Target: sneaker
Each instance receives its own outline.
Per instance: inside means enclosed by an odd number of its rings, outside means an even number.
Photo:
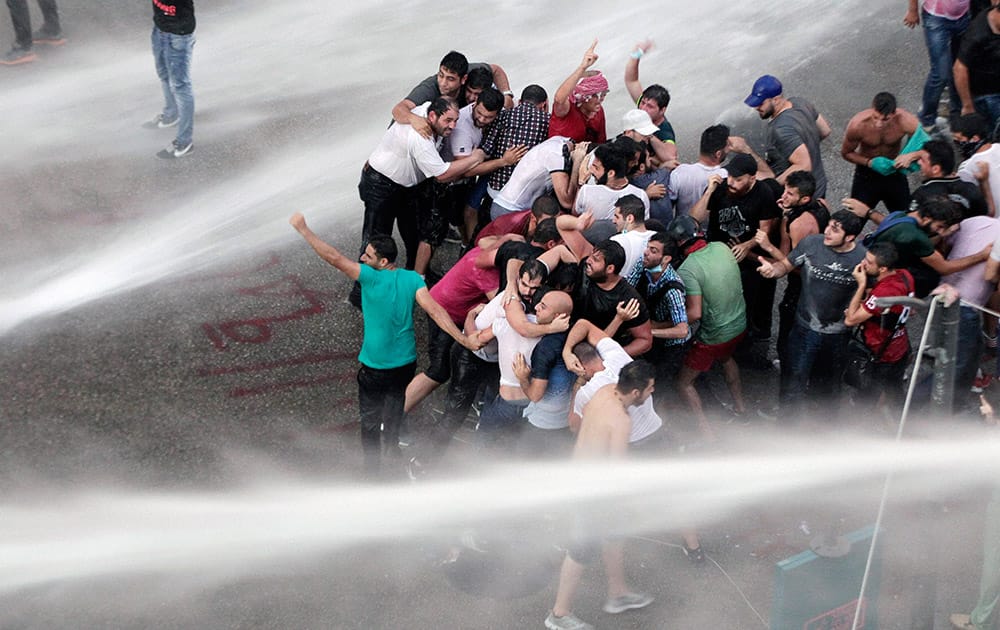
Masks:
[[[545,627],[551,630],[594,630],[594,626],[584,622],[575,616],[571,614],[559,617],[550,612],[545,621]]]
[[[0,64],[5,65],[16,65],[33,62],[38,58],[32,50],[14,47],[3,56],[0,60]]]
[[[955,613],[950,615],[949,620],[953,628],[957,630],[978,630],[976,626],[971,621],[971,616],[968,614]]]
[[[990,384],[993,378],[993,375],[988,373],[984,374],[981,368],[977,370],[977,375],[970,390],[973,393],[981,394]]]
[[[648,594],[640,593],[627,593],[627,594],[607,600],[603,607],[604,611],[610,614],[617,614],[632,609],[639,609],[647,606],[653,602],[654,598]]]
[[[147,121],[142,124],[142,127],[147,129],[166,128],[172,127],[177,125],[179,121],[179,116],[172,119],[166,119],[161,113],[151,120]]]
[[[412,457],[407,463],[406,468],[407,475],[410,481],[416,482],[426,476],[426,469],[420,460],[416,457]]]
[[[179,145],[175,140],[169,147],[157,153],[157,156],[161,158],[168,159],[179,158],[187,155],[193,150],[193,143],[190,142],[184,146]]]
[[[682,550],[686,557],[695,565],[700,565],[705,563],[705,558],[703,550],[700,546],[696,548],[689,548],[684,542],[682,545]]]
[[[64,44],[67,40],[63,37],[61,32],[51,32],[43,28],[37,31],[33,35],[33,43],[54,46],[58,46]]]

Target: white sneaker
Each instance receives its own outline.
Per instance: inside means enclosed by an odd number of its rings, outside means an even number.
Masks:
[[[575,616],[571,614],[565,616],[559,617],[550,612],[545,621],[545,627],[551,630],[595,630],[592,625],[584,622]]]
[[[627,594],[611,599],[607,600],[603,608],[604,611],[610,614],[617,614],[632,609],[639,609],[647,606],[653,602],[654,598],[648,594],[640,593],[625,593]]]
[[[169,147],[157,153],[157,156],[161,158],[168,159],[179,158],[187,155],[193,150],[193,142],[190,142],[183,146],[179,145],[175,140]]]

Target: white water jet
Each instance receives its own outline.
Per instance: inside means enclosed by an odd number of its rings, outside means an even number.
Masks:
[[[895,474],[893,501],[898,504],[942,500],[981,485],[994,483],[1000,473],[999,439],[973,438],[892,444],[882,441],[843,437],[825,447],[785,438],[768,439],[768,450],[747,450],[737,454],[686,459],[640,459],[609,462],[499,465],[458,479],[399,486],[337,485],[287,480],[250,483],[245,487],[223,492],[160,492],[80,490],[0,503],[0,593],[47,583],[131,573],[177,575],[212,573],[219,579],[234,578],[253,567],[373,542],[456,537],[461,528],[478,523],[494,527],[514,519],[533,520],[542,513],[583,512],[612,522],[619,533],[634,535],[717,522],[747,508],[782,502],[804,502],[813,507],[825,505],[848,513],[860,511],[874,522],[878,491],[886,474]]]

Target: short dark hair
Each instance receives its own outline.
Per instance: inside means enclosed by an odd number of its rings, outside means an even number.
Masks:
[[[538,105],[547,101],[548,99],[547,93],[544,88],[536,84],[532,84],[525,87],[522,91],[520,98],[522,102],[527,102]]]
[[[481,103],[489,112],[498,112],[503,107],[505,99],[503,95],[496,89],[491,86],[488,86],[479,94],[477,103]]]
[[[468,70],[465,86],[472,88],[485,89],[493,85],[493,76],[492,71],[487,67],[481,66],[477,66]]]
[[[983,140],[988,139],[990,132],[988,121],[982,114],[976,112],[960,116],[951,122],[951,131],[960,133],[970,139],[977,136]]]
[[[816,181],[814,175],[808,171],[794,171],[787,176],[785,183],[787,187],[795,188],[801,196],[807,196],[811,198],[814,196],[816,189]]]
[[[467,58],[462,53],[452,50],[441,59],[439,66],[457,74],[462,78],[469,73],[469,64]]]
[[[531,279],[539,279],[544,283],[548,275],[548,269],[546,265],[536,258],[531,258],[523,263],[518,273],[518,277],[526,275]]]
[[[962,208],[960,204],[947,197],[939,195],[935,195],[926,198],[921,201],[917,207],[917,212],[920,217],[929,218],[933,221],[940,221],[949,226],[959,223],[962,219]]]
[[[935,165],[940,167],[944,174],[951,174],[955,169],[955,156],[953,147],[951,143],[943,140],[929,140],[923,144],[923,150],[927,152],[929,161],[932,166]]]
[[[368,244],[371,245],[376,255],[380,259],[387,259],[389,263],[394,263],[398,255],[398,248],[394,239],[390,236],[382,234],[374,234],[368,239]]]
[[[642,391],[649,385],[650,381],[655,381],[656,373],[655,369],[652,364],[642,359],[637,359],[627,364],[621,368],[616,386],[617,390],[622,394],[627,394],[634,390]]]
[[[560,214],[561,208],[557,199],[551,195],[545,194],[536,198],[531,207],[531,213],[538,221],[544,217],[554,217]]]
[[[878,113],[885,116],[895,113],[897,108],[897,102],[896,98],[892,93],[886,92],[880,92],[874,96],[872,104],[873,109]]]
[[[598,145],[593,154],[601,163],[606,170],[614,171],[617,177],[626,177],[628,173],[628,160],[624,152],[618,149],[610,143]]]
[[[642,201],[637,195],[631,194],[627,194],[618,199],[615,203],[623,218],[631,215],[636,223],[643,223],[645,219],[646,209]]]
[[[653,84],[644,89],[639,100],[646,98],[655,101],[660,109],[664,108],[668,106],[670,101],[670,96],[669,92],[664,86],[657,84]]]
[[[428,109],[428,114],[433,113],[438,116],[440,116],[450,110],[458,111],[459,107],[456,101],[450,97],[440,96],[432,101]]]
[[[532,242],[543,244],[553,240],[559,242],[562,238],[556,226],[556,222],[554,218],[546,218],[537,223],[532,240]]]
[[[572,293],[579,279],[580,269],[579,263],[560,263],[549,275],[547,281],[547,285],[556,289]]]
[[[587,341],[581,341],[572,348],[573,354],[577,356],[581,363],[585,364],[595,359],[601,360],[601,356],[595,347]]]
[[[593,252],[599,252],[603,255],[606,265],[614,265],[614,273],[621,274],[626,260],[625,252],[622,246],[618,242],[608,239],[595,245]]]
[[[681,255],[681,247],[677,240],[664,231],[655,232],[648,240],[662,243],[663,252],[664,256],[670,258],[672,263],[678,263]]]
[[[723,124],[718,124],[709,127],[704,130],[701,135],[699,152],[703,155],[713,155],[718,151],[724,151],[728,145],[730,135],[730,131],[729,127]]]
[[[836,221],[842,228],[846,235],[851,235],[856,236],[861,233],[867,221],[850,211],[845,209],[839,209],[830,216],[830,222]]]
[[[871,244],[868,248],[868,252],[872,254],[878,266],[893,269],[897,268],[899,257],[897,248],[892,242],[886,241],[879,241]]]

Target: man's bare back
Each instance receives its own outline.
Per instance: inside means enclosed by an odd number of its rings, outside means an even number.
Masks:
[[[627,452],[631,423],[626,407],[613,384],[608,384],[598,390],[584,408],[579,432],[574,450],[574,458],[617,457]]]

